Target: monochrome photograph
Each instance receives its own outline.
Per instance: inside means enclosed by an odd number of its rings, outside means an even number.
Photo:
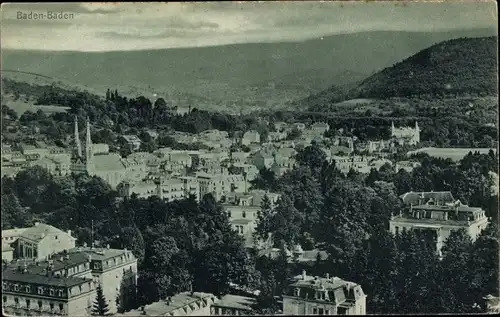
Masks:
[[[1,3],[1,215],[2,237],[2,316],[116,316],[363,315],[500,314],[498,104],[498,10],[496,0],[451,0],[447,1],[294,1]]]

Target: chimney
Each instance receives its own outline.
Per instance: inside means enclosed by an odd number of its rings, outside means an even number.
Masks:
[[[67,233],[70,237],[72,233],[72,231],[70,230],[68,230]]]
[[[108,243],[106,246],[107,249],[110,249],[110,245]]]
[[[85,247],[87,247],[87,243],[85,241],[83,244],[83,247],[87,248]]]
[[[306,270],[302,270],[302,280],[306,280],[307,274],[306,275]]]
[[[36,222],[35,221],[34,226],[38,226],[40,223],[41,222]]]
[[[326,279],[329,280],[330,278],[329,273],[326,273]]]

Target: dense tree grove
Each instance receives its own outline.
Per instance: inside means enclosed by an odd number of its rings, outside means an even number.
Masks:
[[[314,245],[327,251],[329,258],[313,268],[314,274],[321,275],[328,273],[348,278],[361,284],[368,295],[368,310],[372,313],[389,313],[394,312],[419,313],[454,312],[477,312],[477,305],[484,308],[482,297],[489,293],[498,294],[498,288],[490,281],[497,281],[498,251],[498,238],[495,224],[498,212],[498,196],[492,196],[490,172],[497,170],[498,157],[492,151],[488,154],[469,153],[458,165],[449,160],[435,159],[425,155],[414,157],[422,163],[410,173],[403,170],[395,171],[388,164],[364,177],[352,171],[345,177],[335,169],[335,163],[329,164],[325,162],[321,172],[316,178],[311,170],[322,155],[310,147],[297,155],[299,160],[303,160],[299,167],[277,179],[277,190],[284,195],[273,213],[269,213],[267,205],[263,204],[257,227],[258,236],[265,237],[269,232],[275,236],[275,246],[280,240],[291,246],[298,242],[304,245]],[[449,191],[464,203],[484,208],[492,223],[474,244],[462,232],[454,233],[444,247],[444,259],[440,261],[425,239],[412,232],[406,232],[394,237],[387,230],[391,214],[397,214],[403,208],[398,195],[411,191]],[[474,285],[476,292],[471,295],[470,288],[462,285]],[[305,153],[317,153],[317,157],[312,159]],[[482,263],[480,268],[473,266],[478,262]],[[476,250],[482,250],[481,256]]]

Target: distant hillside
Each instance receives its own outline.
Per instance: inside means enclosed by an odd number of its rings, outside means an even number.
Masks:
[[[497,95],[497,36],[493,37],[469,38],[461,38],[445,41],[429,47],[406,59],[371,76],[360,82],[334,86],[319,93],[312,95],[298,103],[318,111],[323,107],[345,100],[360,98],[377,98],[381,99],[393,97],[409,97],[445,95],[463,95],[490,96]]]
[[[263,107],[276,106],[318,92],[331,86],[360,80],[435,43],[467,34],[471,36],[484,36],[494,34],[495,30],[475,30],[471,31],[429,32],[401,32],[391,31],[333,35],[301,42],[243,44],[208,47],[139,51],[113,52],[60,52],[2,50],[2,69],[23,71],[74,82],[89,89],[103,91],[107,88],[115,88],[125,95],[134,95],[136,91],[156,93],[160,96],[175,92],[188,93],[192,106],[198,106],[198,98],[206,98],[210,104],[228,107],[235,105],[253,106],[252,102]],[[182,102],[189,102],[180,100],[178,106],[183,106]]]

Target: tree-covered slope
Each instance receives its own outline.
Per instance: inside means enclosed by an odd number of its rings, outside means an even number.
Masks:
[[[329,107],[339,102],[351,99],[363,98],[382,99],[394,97],[411,97],[460,96],[497,96],[497,36],[493,37],[461,38],[446,41],[433,45],[402,61],[380,71],[357,83],[348,83],[341,86],[337,85],[297,102],[306,108],[316,111],[327,111]]]
[[[359,97],[381,98],[399,96],[456,94],[497,95],[497,37],[485,37],[483,38],[463,38],[446,41],[432,46],[364,80],[356,89]]]

